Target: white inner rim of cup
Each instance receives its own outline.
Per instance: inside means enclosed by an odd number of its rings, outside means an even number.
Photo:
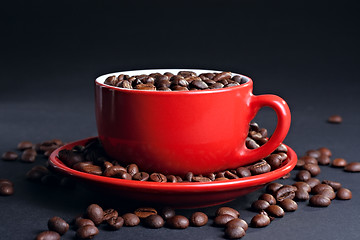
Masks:
[[[152,73],[158,73],[156,72],[163,74],[166,72],[168,72],[172,73],[176,75],[179,71],[190,71],[194,72],[198,75],[204,73],[220,73],[224,71],[215,70],[195,69],[146,69],[144,70],[135,70],[111,73],[99,76],[96,80],[97,83],[104,84],[104,82],[109,76],[113,76],[113,75],[117,76],[121,74],[132,76],[144,74],[148,75]],[[248,77],[241,74],[235,73],[232,72],[232,76],[237,75],[239,75],[246,79],[246,84],[250,80]],[[115,87],[120,89],[124,89],[125,88]],[[128,90],[132,90],[134,89],[130,89]],[[116,86],[111,86],[114,87]]]

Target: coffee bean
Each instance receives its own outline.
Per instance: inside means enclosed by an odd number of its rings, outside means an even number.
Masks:
[[[10,151],[6,151],[8,152],[3,153],[2,158],[5,161],[14,161],[18,159],[18,154],[14,152]]]
[[[153,228],[155,229],[163,227],[165,223],[163,218],[159,215],[155,214],[156,215],[149,215],[149,216],[145,218],[145,222],[146,226],[151,227],[149,228]]]
[[[148,207],[142,207],[144,208],[139,208],[134,211],[134,214],[140,218],[140,219],[144,219],[151,215],[157,215],[157,213],[156,209]]]
[[[224,176],[229,179],[238,179],[239,177],[235,174],[229,171],[225,171]]]
[[[305,164],[316,164],[317,166],[318,162],[317,159],[315,157],[309,156],[304,156],[300,158],[300,159],[304,161]]]
[[[119,171],[116,175],[112,176],[114,177],[126,180],[131,180],[132,178],[130,174],[125,171]]]
[[[296,179],[300,181],[304,181],[305,182],[311,178],[311,173],[309,171],[305,170],[300,170],[296,175]]]
[[[295,199],[299,201],[305,201],[309,199],[309,192],[304,190],[305,189],[297,189],[297,191],[295,193]]]
[[[325,184],[326,184],[332,187],[334,191],[336,191],[342,187],[341,183],[333,181],[327,180],[323,180],[322,183]]]
[[[332,161],[332,165],[330,166],[335,167],[340,167],[338,168],[345,167],[347,165],[347,161],[345,159],[341,158],[336,158]]]
[[[168,219],[167,220],[166,222],[167,224],[170,228],[179,229],[186,229],[189,225],[189,220],[185,217],[180,215],[176,215]]]
[[[139,170],[139,169],[137,165],[135,164],[131,164],[126,167],[128,168],[126,168],[128,173],[132,176],[133,176],[140,171]]]
[[[84,158],[82,153],[80,152],[73,152],[69,150],[64,149],[58,152],[58,158],[66,165],[73,168],[74,165],[83,161],[84,161]]]
[[[274,193],[275,195],[275,192],[283,186],[282,184],[274,182],[275,183],[272,183],[268,184],[266,188],[266,192],[273,195]]]
[[[328,118],[327,122],[328,120],[328,123],[339,124],[343,121],[342,117],[339,115],[332,115]]]
[[[211,182],[211,180],[209,178],[200,176],[194,176],[192,179],[193,182]]]
[[[330,160],[329,156],[323,155],[321,155],[321,156],[317,158],[318,164],[323,165],[328,165],[330,164]]]
[[[210,174],[206,174],[205,177],[207,177],[212,181],[216,180],[214,179],[216,178],[214,173],[208,173]]]
[[[250,138],[246,138],[246,139],[245,143],[247,148],[250,149],[255,149],[260,147],[260,145],[256,143],[256,141]]]
[[[172,208],[166,207],[162,209],[161,210],[161,214],[160,214],[164,219],[168,219],[174,217],[175,215],[175,210]]]
[[[249,169],[244,167],[240,167],[236,169],[237,175],[241,178],[251,176],[251,173]]]
[[[279,205],[285,210],[283,211],[289,212],[296,211],[298,207],[297,203],[291,199],[284,199],[283,201],[279,202]]]
[[[227,228],[236,227],[240,227],[244,229],[246,232],[248,228],[248,224],[242,219],[236,218],[231,220],[227,223],[226,223],[225,227]]]
[[[345,188],[340,188],[337,192],[336,197],[338,198],[336,199],[345,200],[350,200],[352,197],[352,193],[349,189]]]
[[[73,168],[76,170],[91,174],[98,175],[102,175],[102,172],[101,167],[100,167],[89,162],[80,162],[75,164],[74,163]]]
[[[345,171],[350,172],[360,172],[360,162],[353,162],[348,164],[347,164],[344,169]]]
[[[306,163],[303,167],[303,169],[309,171],[311,175],[312,176],[316,176],[320,174],[321,170],[319,166],[315,164],[308,164]]]
[[[114,166],[111,162],[107,161],[104,161],[103,166],[103,167],[105,170],[109,168]]]
[[[139,217],[132,213],[127,213],[122,216],[122,217],[124,220],[124,222],[125,226],[132,227],[139,225],[140,221]]]
[[[75,224],[77,228],[81,228],[81,227],[89,225],[94,226],[95,226],[94,222],[93,221],[89,219],[85,219],[81,217],[78,217],[77,219],[76,217]]]
[[[154,182],[167,182],[167,180],[166,176],[160,173],[152,173],[150,176],[150,180]]]
[[[319,179],[315,178],[310,178],[309,180],[305,181],[308,185],[312,188],[321,183]]]
[[[297,187],[298,190],[302,189],[303,190],[307,192],[311,192],[311,187],[309,186],[310,185],[304,182],[296,182],[292,185],[296,187]]]
[[[289,179],[291,177],[291,173],[290,172],[281,177],[281,179]]]
[[[251,226],[256,227],[254,228],[259,228],[264,227],[270,224],[270,218],[267,216],[262,214],[258,214],[254,216],[251,220]]]
[[[235,218],[233,215],[225,214],[221,215],[219,215],[215,217],[214,222],[215,225],[218,226],[224,226],[230,221]]]
[[[60,240],[60,236],[59,233],[52,231],[46,231],[39,233],[36,238],[36,240]]]
[[[124,223],[124,219],[121,217],[114,217],[112,218],[111,218],[106,221],[108,225],[111,230],[116,230],[120,229],[123,225]]]
[[[217,209],[215,215],[217,216],[221,215],[225,215],[225,214],[233,216],[234,218],[238,218],[240,217],[240,213],[235,209],[228,207],[221,207]]]
[[[118,218],[118,212],[114,209],[108,209],[104,211],[103,212],[103,221],[108,221],[108,220],[113,218],[116,219]]]
[[[0,179],[0,196],[9,196],[14,194],[14,187],[13,183],[9,180],[5,179]]]
[[[326,189],[322,191],[318,194],[328,197],[331,201],[332,200],[335,199],[336,195],[333,189],[329,190],[331,189]]]
[[[230,179],[223,177],[221,178],[217,178],[213,181],[226,181]]]
[[[208,217],[205,213],[201,212],[196,212],[192,214],[190,218],[190,222],[192,226],[199,227],[206,225],[208,221]]]
[[[24,162],[29,163],[33,163],[35,161],[37,154],[37,152],[33,149],[27,149],[25,150],[24,150],[21,156],[21,161]]]
[[[198,89],[207,89],[208,87],[208,86],[204,81],[200,80],[195,80],[191,82],[190,86],[193,87],[197,88]]]
[[[48,225],[49,230],[54,231],[60,234],[60,235],[64,235],[68,230],[69,229],[69,225],[66,221],[59,217],[55,216],[50,219],[49,218]]]
[[[112,177],[122,172],[126,172],[126,169],[124,167],[115,165],[115,166],[110,167],[106,169],[105,170],[103,173],[104,176],[108,177]]]
[[[246,234],[245,230],[241,227],[237,226],[239,227],[227,227],[225,230],[225,236],[230,239],[237,239],[242,238]]]
[[[76,236],[81,239],[90,239],[92,238],[99,233],[99,231],[97,227],[89,225],[87,225],[78,229],[76,233]]]
[[[86,213],[89,218],[89,219],[93,221],[95,225],[98,225],[103,221],[104,213],[103,209],[98,205],[96,204],[92,204],[87,208]]]
[[[191,182],[194,175],[192,172],[188,172],[187,174],[186,172],[185,178],[187,181]]]
[[[322,154],[317,150],[308,150],[306,153],[307,156],[311,156],[312,157],[317,158]]]
[[[316,186],[312,188],[312,193],[315,194],[319,194],[326,189],[331,190],[332,190],[334,189],[330,186],[326,184],[320,184],[316,185]]]
[[[331,200],[327,197],[322,195],[315,195],[310,198],[309,202],[311,206],[320,207],[326,207],[330,205],[331,204]]]
[[[249,169],[253,175],[256,175],[265,173],[270,172],[271,168],[271,166],[264,160],[263,160],[259,162],[254,164],[255,165],[251,165]]]
[[[26,149],[30,149],[34,147],[33,146],[32,142],[28,141],[22,141],[18,143],[17,148],[18,150],[22,151]]]
[[[303,159],[299,158],[296,164],[295,168],[298,169],[303,169],[301,168],[305,165],[305,161]]]
[[[320,147],[322,148],[316,149],[322,154],[320,155],[324,155],[330,157],[332,156],[332,153],[330,149],[325,147]]]
[[[257,200],[253,202],[251,206],[252,209],[256,211],[259,211],[267,209],[270,205],[269,202],[268,202],[264,200]]]
[[[288,151],[286,146],[285,145],[281,143],[277,148],[275,151],[280,152],[285,152],[286,153]]]
[[[265,210],[268,214],[268,215],[278,218],[280,218],[284,216],[285,214],[284,210],[281,207],[277,205],[271,205]]]
[[[139,172],[135,174],[134,174],[132,178],[134,180],[143,181],[147,181],[149,178],[149,174],[145,172]],[[176,180],[175,176],[172,175],[175,179]]]
[[[281,201],[288,198],[291,199],[293,199],[295,196],[295,192],[297,189],[296,187],[289,185],[284,185],[276,191],[274,195],[277,201]]]
[[[279,168],[282,162],[280,159],[280,155],[278,154],[272,154],[266,158],[265,159],[270,166],[271,166],[271,170],[275,170],[275,169]]]
[[[273,195],[265,193],[263,194],[259,197],[259,200],[263,200],[267,201],[270,205],[272,205],[276,204],[276,200]]]
[[[44,176],[49,174],[49,170],[45,167],[41,165],[37,165],[39,166],[35,166],[29,170],[26,174],[26,178],[31,181],[41,181],[41,180]]]

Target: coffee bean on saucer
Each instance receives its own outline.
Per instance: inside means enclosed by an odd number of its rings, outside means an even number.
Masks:
[[[336,197],[338,198],[336,199],[345,200],[350,200],[352,197],[352,193],[349,189],[345,188],[340,188],[337,192]]]
[[[21,156],[21,161],[24,162],[29,163],[33,163],[35,161],[37,154],[37,152],[33,149],[27,149],[25,150],[24,150]]]
[[[301,182],[296,182],[292,185],[298,188],[296,189],[299,190],[301,189],[307,192],[311,192],[311,187],[305,182],[303,182],[299,181]]]
[[[258,212],[259,211],[267,209],[270,205],[269,202],[268,202],[264,200],[257,200],[253,202],[251,206],[252,209]]]
[[[241,178],[251,176],[251,173],[249,169],[244,167],[240,167],[236,169],[236,171],[237,175]]]
[[[339,182],[332,181],[328,180],[323,180],[322,183],[325,184],[326,184],[332,187],[334,191],[336,191],[342,187],[342,184]]]
[[[121,166],[115,165],[116,166],[112,166],[106,169],[105,170],[103,173],[104,176],[108,177],[112,177],[122,172],[126,172],[126,169],[125,168]]]
[[[328,118],[327,122],[328,120],[328,123],[338,124],[342,123],[343,120],[341,116],[339,115],[332,115]]]
[[[345,171],[350,172],[360,172],[360,162],[353,162],[348,164],[347,164],[344,169]]]
[[[120,171],[115,175],[113,177],[126,180],[131,180],[132,178],[130,174],[125,171]]]
[[[118,216],[119,217],[114,217],[109,219],[106,221],[108,225],[111,230],[116,230],[120,229],[123,225],[124,224],[124,220],[123,218]]]
[[[291,199],[284,199],[283,201],[279,202],[279,205],[285,210],[283,211],[289,212],[296,211],[298,207],[297,203]]]
[[[149,207],[144,207],[140,208],[137,208],[134,212],[134,214],[140,218],[140,219],[144,219],[151,215],[157,215],[157,213],[156,209]]]
[[[213,181],[226,181],[230,179],[223,177],[221,178],[217,178]]]
[[[210,173],[208,174],[207,174],[204,176],[208,178],[212,181],[214,181],[216,177],[214,173]]]
[[[237,239],[242,238],[246,234],[245,230],[241,227],[237,226],[238,227],[227,227],[225,230],[225,234],[226,238],[231,239]]]
[[[22,141],[18,143],[17,148],[18,150],[22,151],[26,149],[30,149],[34,147],[33,146],[32,142],[28,141]]]
[[[192,179],[193,182],[211,182],[211,180],[209,178],[200,176],[194,176]]]
[[[292,199],[295,197],[295,192],[297,189],[296,187],[289,185],[284,185],[275,192],[274,196],[278,202],[282,201],[287,198]]]
[[[311,178],[311,173],[309,171],[305,170],[300,170],[296,175],[296,179],[299,181],[303,181],[305,182]]]
[[[242,227],[246,232],[248,228],[248,225],[246,221],[242,219],[238,218],[234,218],[236,219],[233,219],[227,223],[226,223],[225,227],[227,228],[232,227]]]
[[[190,182],[191,182],[194,175],[192,172],[188,172],[187,174],[186,172],[185,179],[186,180]]]
[[[326,184],[320,184],[316,185],[316,186],[312,188],[312,193],[315,194],[319,194],[326,189],[331,190],[332,190],[334,189],[330,186]]]
[[[250,170],[253,175],[256,175],[265,173],[270,172],[271,168],[271,167],[265,160],[261,160],[261,161],[254,164],[250,166],[249,170]]]
[[[315,178],[310,178],[309,180],[305,181],[308,185],[312,188],[321,183],[319,179]]]
[[[176,183],[177,181],[177,179],[175,175],[166,175],[167,181],[167,182]],[[134,175],[133,180],[135,176],[136,175]]]
[[[150,178],[151,181],[156,182],[167,182],[167,180],[166,176],[160,173],[152,173],[149,178]]]
[[[271,166],[271,170],[273,170],[279,168],[282,162],[280,158],[280,155],[278,154],[272,154],[266,158],[265,159],[270,166]]]
[[[128,173],[132,176],[133,176],[140,171],[139,170],[139,169],[137,165],[135,164],[131,164],[126,167],[128,168],[126,168]]]
[[[89,162],[80,162],[75,164],[74,163],[73,168],[76,170],[91,174],[98,175],[102,175],[102,172],[101,167],[100,167]]]
[[[271,205],[265,210],[268,214],[268,215],[278,218],[280,218],[284,216],[285,214],[284,210],[281,207],[277,205]]]
[[[48,225],[49,230],[54,231],[60,234],[60,235],[64,235],[68,230],[69,229],[69,225],[66,221],[59,217],[55,216],[50,219],[49,218]]]
[[[309,192],[304,190],[305,189],[297,189],[295,192],[295,199],[299,201],[305,201],[309,199]]]
[[[103,221],[104,213],[103,209],[98,205],[96,204],[92,204],[87,208],[86,213],[89,218],[89,219],[93,221],[95,225],[98,225]]]
[[[250,138],[247,138],[245,143],[247,148],[251,149],[255,149],[260,147],[260,145],[256,143],[256,141]]]
[[[331,166],[334,167],[340,167],[338,168],[345,167],[347,165],[347,161],[345,159],[341,158],[335,158],[332,162]]]
[[[327,197],[319,194],[317,195],[315,195],[310,198],[309,202],[311,206],[320,207],[326,207],[330,205],[331,204],[331,200]]]
[[[305,164],[303,167],[303,169],[309,171],[311,175],[311,176],[315,176],[319,175],[321,171],[320,167],[316,164]]]
[[[6,179],[0,179],[0,196],[9,196],[14,194],[14,185],[10,180]]]
[[[225,214],[221,215],[219,215],[215,217],[214,222],[215,225],[218,226],[224,226],[230,221],[235,218],[233,215]]]
[[[160,215],[166,220],[174,216],[175,216],[175,210],[173,208],[167,207],[165,207],[161,209]]]
[[[80,228],[76,231],[76,236],[81,239],[91,239],[100,232],[96,226],[87,225]]]
[[[267,202],[271,205],[272,205],[276,204],[276,200],[273,195],[266,193],[263,194],[257,199],[262,200],[268,201]]]
[[[60,240],[61,237],[60,237],[59,233],[52,231],[45,231],[40,233],[39,233],[36,238],[36,240]]]
[[[103,211],[103,221],[107,221],[112,218],[116,218],[114,219],[118,218],[118,212],[114,209],[107,209]]]
[[[259,228],[264,227],[270,224],[270,218],[267,216],[262,214],[258,214],[256,215],[251,219],[251,223],[250,223],[252,227]]]
[[[127,213],[122,216],[122,217],[124,220],[124,222],[125,226],[132,227],[139,225],[140,221],[139,217],[132,213]]]
[[[180,215],[176,215],[168,219],[167,220],[166,222],[169,227],[175,229],[186,229],[189,225],[189,220],[185,217]]]
[[[190,222],[192,226],[199,227],[206,225],[208,221],[208,217],[205,213],[201,212],[196,212],[192,214],[190,218]]]
[[[233,216],[234,218],[238,218],[240,217],[240,213],[235,209],[228,207],[221,207],[217,209],[215,215],[217,216],[221,215],[225,215],[225,214]]]
[[[266,188],[266,192],[273,195],[275,192],[283,186],[283,184],[277,183],[276,182],[268,184]]]
[[[225,172],[224,176],[229,179],[238,179],[239,177],[235,174],[230,171],[225,171]]]
[[[4,153],[3,152],[2,159],[5,161],[14,161],[18,159],[18,154],[12,151],[8,151]]]

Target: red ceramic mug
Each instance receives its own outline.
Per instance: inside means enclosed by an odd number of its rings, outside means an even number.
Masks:
[[[253,95],[253,80],[242,75],[248,81],[238,86],[219,89],[184,91],[155,91],[124,89],[104,84],[105,79],[110,76],[122,74],[133,75],[170,72],[176,74],[180,71],[192,71],[197,74],[220,71],[185,69],[151,69],[112,73],[98,77],[95,82],[96,119],[99,138],[107,154],[124,165],[131,163],[136,163],[142,171],[181,175],[191,171],[195,174],[214,172],[246,165],[265,157],[272,153],[285,138],[290,126],[290,111],[285,101],[276,95]],[[248,133],[250,121],[254,118],[259,109],[266,106],[270,107],[275,110],[278,120],[276,128],[272,136],[267,143],[256,149],[250,150],[244,145]]]

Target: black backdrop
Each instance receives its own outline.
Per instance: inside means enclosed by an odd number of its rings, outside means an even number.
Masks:
[[[360,116],[358,104],[360,89],[358,76],[360,47],[359,5],[354,1],[184,1],[13,1],[1,4],[0,9],[0,84],[0,151],[13,150],[20,140],[39,142],[54,138],[70,141],[96,135],[93,100],[93,81],[98,75],[116,71],[149,68],[199,68],[225,70],[244,74],[254,78],[254,94],[275,93],[287,100],[292,112],[292,127],[285,141],[301,156],[306,150],[323,146],[329,147],[336,157],[342,157],[350,161],[359,161],[357,152]],[[1,197],[0,239],[30,239],[46,227],[47,219],[54,215],[70,219],[84,209],[88,203],[105,201],[104,197],[94,195],[80,187],[75,190],[54,189],[27,182],[23,175],[33,166],[19,162],[11,163],[1,161],[0,178],[9,178],[15,182],[16,194],[10,197]],[[265,229],[249,229],[246,239],[256,239],[271,235],[279,239],[286,239],[293,236],[299,239],[357,239],[359,223],[359,176],[323,166],[320,178],[340,181],[353,191],[354,198],[347,202],[336,201],[327,209],[310,208],[305,203],[301,203],[298,211],[274,222]],[[125,228],[115,233],[102,231],[96,239],[131,239],[134,235],[141,239],[155,236],[160,239],[173,238],[191,238],[222,239],[222,230],[209,225],[200,229],[191,228],[183,231],[165,229],[151,230],[141,227],[134,229]],[[239,209],[245,220],[249,221],[254,213],[247,209],[262,191],[258,191],[228,204]],[[263,109],[256,119],[261,125],[272,130],[275,125],[275,115],[272,111]],[[344,117],[342,125],[331,125],[326,123],[327,116],[338,113]],[[131,209],[133,205],[124,205],[119,199],[113,199],[115,205]],[[201,209],[211,215],[216,208]],[[73,231],[65,235],[65,239],[72,239]],[[184,209],[183,214],[188,215],[193,211]]]

